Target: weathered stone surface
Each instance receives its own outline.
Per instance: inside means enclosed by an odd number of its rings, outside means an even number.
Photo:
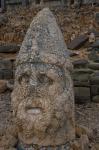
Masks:
[[[68,48],[74,50],[72,49],[76,49],[82,46],[88,39],[88,37],[84,35],[80,35],[80,36],[71,41],[67,46]]]
[[[68,141],[70,141],[75,138],[75,132],[74,109],[74,101],[73,86],[71,78],[70,73],[72,69],[72,65],[70,62],[66,46],[59,28],[53,15],[48,8],[43,9],[33,21],[30,26],[28,30],[16,60],[16,67],[15,82],[14,89],[12,95],[12,101],[13,111],[15,116],[17,120],[18,129],[18,141],[22,141],[23,145],[27,144],[31,145],[35,144],[39,146],[51,146],[62,145]]]

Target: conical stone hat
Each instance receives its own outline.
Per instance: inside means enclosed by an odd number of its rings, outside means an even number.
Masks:
[[[47,63],[62,66],[63,64],[68,62],[68,53],[67,48],[65,43],[61,32],[56,22],[56,20],[54,16],[50,10],[48,9],[50,8],[44,8],[43,10],[38,13],[38,14],[33,20],[27,32],[23,42],[16,60],[16,66],[26,63],[38,63],[36,62]]]

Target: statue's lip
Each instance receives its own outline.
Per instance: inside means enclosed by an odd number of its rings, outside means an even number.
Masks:
[[[37,115],[35,114],[40,114],[42,112],[42,108],[38,107],[27,107],[26,109],[27,113]]]

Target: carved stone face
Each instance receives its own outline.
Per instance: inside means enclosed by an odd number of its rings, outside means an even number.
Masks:
[[[73,105],[71,100],[73,99],[72,86],[72,84],[70,76],[68,71],[67,70],[65,75],[65,70],[56,66],[49,64],[28,64],[28,63],[21,66],[21,65],[17,68],[16,75],[16,81],[14,91],[12,97],[12,101],[15,112],[15,114],[17,118],[19,129],[19,135],[21,139],[27,143],[32,143],[36,144],[39,143],[39,145],[61,144],[62,140],[63,140],[62,137],[65,137],[65,140],[72,137],[74,135],[70,135],[70,129],[72,134],[74,123],[72,109],[73,111]]]
[[[73,87],[71,77],[70,75],[71,65],[67,52],[67,49],[60,30],[53,15],[48,8],[43,9],[32,22],[28,30],[23,42],[18,56],[16,60],[16,68],[15,83],[14,90],[12,94],[12,103],[14,114],[17,119],[18,128],[19,130],[18,134],[19,140],[26,144],[36,144],[40,146],[58,145],[63,144],[72,139],[74,139],[75,134],[74,131],[74,106]]]

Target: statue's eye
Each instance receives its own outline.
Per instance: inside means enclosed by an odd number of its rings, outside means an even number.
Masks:
[[[38,82],[42,84],[47,84],[52,85],[53,83],[53,79],[49,78],[46,74],[39,74],[38,77]]]
[[[18,82],[21,84],[24,83],[28,83],[29,81],[29,75],[25,74],[23,74],[18,78]]]

